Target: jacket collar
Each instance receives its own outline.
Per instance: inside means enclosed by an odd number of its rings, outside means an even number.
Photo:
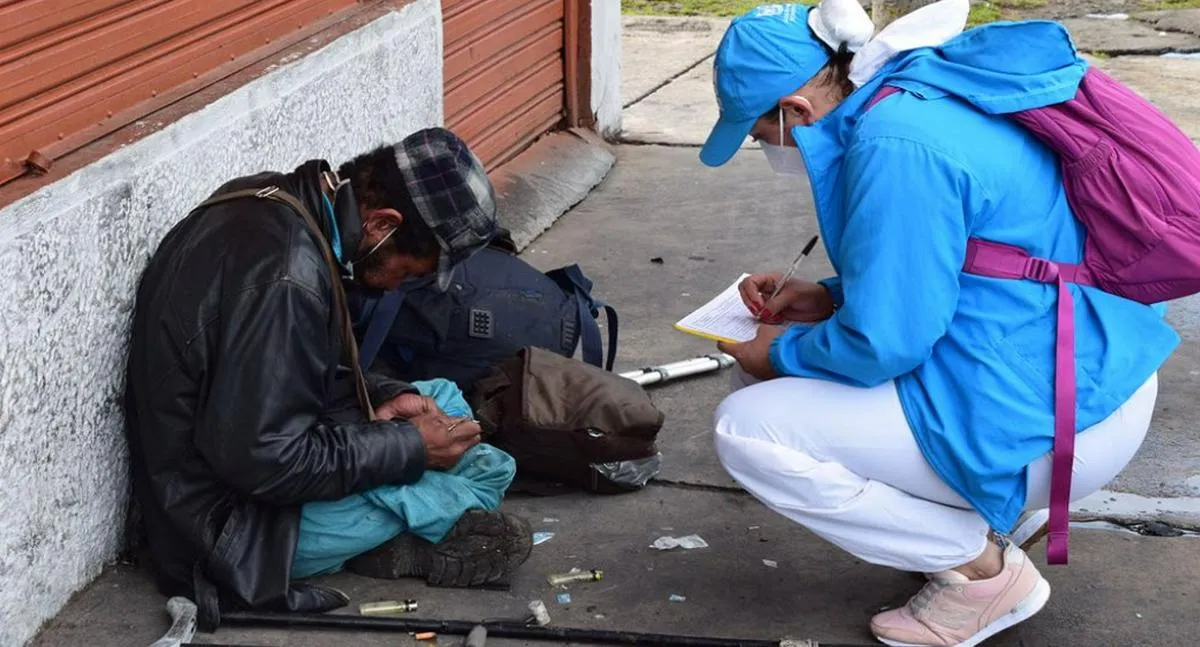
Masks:
[[[813,195],[818,223],[827,253],[835,270],[840,273],[840,237],[845,225],[843,178],[842,170],[846,150],[853,137],[854,131],[868,103],[881,88],[891,66],[885,66],[885,72],[878,74],[860,87],[826,116],[811,126],[800,126],[792,129],[793,138],[803,156]]]

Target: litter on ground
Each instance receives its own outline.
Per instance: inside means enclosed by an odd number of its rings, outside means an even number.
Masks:
[[[663,536],[658,538],[650,547],[659,550],[670,550],[679,547],[686,549],[706,548],[710,545],[699,535],[689,535],[683,537]]]

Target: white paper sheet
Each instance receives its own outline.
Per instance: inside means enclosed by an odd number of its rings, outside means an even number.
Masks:
[[[716,297],[676,323],[676,328],[684,332],[719,341],[742,342],[753,339],[761,322],[752,315],[743,303],[737,285],[749,274],[744,274]]]
[[[739,283],[750,274],[743,274],[717,296],[676,323],[674,327],[684,332],[717,341],[725,341],[734,343],[750,341],[755,338],[758,328],[763,323],[750,313],[742,301],[738,287]],[[799,326],[809,328],[811,324],[784,322],[785,327]]]

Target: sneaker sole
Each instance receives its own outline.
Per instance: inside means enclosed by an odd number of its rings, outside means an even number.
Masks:
[[[1039,580],[1032,592],[1007,614],[998,618],[965,641],[957,644],[953,647],[975,647],[992,636],[1030,618],[1042,610],[1048,601],[1051,592],[1051,588],[1047,580],[1039,576]],[[922,645],[893,641],[876,637],[879,641],[891,647],[928,647],[928,645]]]
[[[520,565],[526,561],[532,552],[532,535],[528,523],[517,517],[496,511],[472,510],[464,514],[441,542],[433,544],[413,535],[402,535],[391,542],[347,562],[347,570],[365,576],[381,579],[422,578],[431,586],[449,588],[462,588],[488,586],[507,581]]]

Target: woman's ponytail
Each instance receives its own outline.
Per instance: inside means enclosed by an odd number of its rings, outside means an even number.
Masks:
[[[850,51],[847,43],[842,42],[836,51],[826,46],[830,58],[820,73],[823,84],[832,85],[838,89],[844,99],[855,91],[855,86],[850,80],[850,71],[854,53]]]

